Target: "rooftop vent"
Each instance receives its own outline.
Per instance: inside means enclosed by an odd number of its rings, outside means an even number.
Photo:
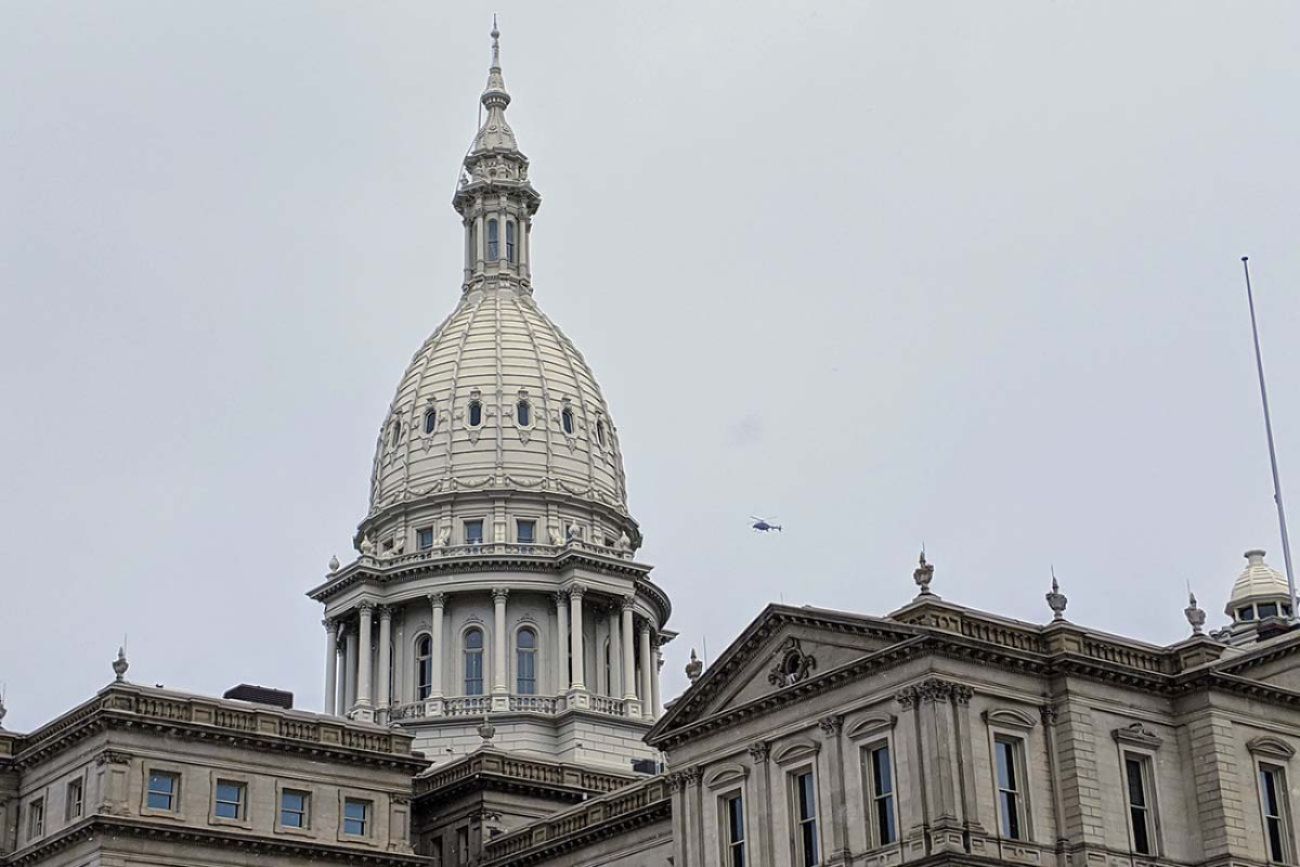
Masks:
[[[246,684],[240,684],[228,690],[223,694],[223,698],[238,700],[288,709],[293,709],[293,696],[291,692],[261,686]]]

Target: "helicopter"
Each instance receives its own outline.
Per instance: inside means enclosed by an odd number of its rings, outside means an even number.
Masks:
[[[782,532],[782,526],[772,523],[767,519],[750,515],[753,521],[752,528],[756,531],[765,533],[773,531]]]

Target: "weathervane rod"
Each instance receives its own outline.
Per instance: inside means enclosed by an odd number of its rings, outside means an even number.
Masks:
[[[1277,510],[1291,606],[1292,618],[1296,617],[1297,609],[1296,589],[1277,460],[1269,406],[1255,309],[1248,265],[1248,257],[1242,256],[1242,261],[1248,300],[1258,377],[1265,424],[1274,490],[1274,497]]]

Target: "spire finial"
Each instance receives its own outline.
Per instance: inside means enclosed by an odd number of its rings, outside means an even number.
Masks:
[[[119,649],[117,657],[111,665],[115,675],[115,682],[120,683],[124,682],[126,673],[129,667],[129,662],[128,662],[123,644]]]
[[[913,572],[914,581],[919,589],[918,596],[935,595],[930,589],[930,584],[933,578],[934,570],[934,566],[927,561],[924,548],[922,544],[922,549],[918,561],[918,566]]]
[[[500,69],[499,50],[499,32],[496,12],[493,15],[493,26],[490,34],[492,41],[492,60],[491,67],[495,69]]]
[[[1045,597],[1050,609],[1053,611],[1053,622],[1066,620],[1064,614],[1068,601],[1067,597],[1060,592],[1059,583],[1055,575],[1054,564],[1051,568],[1051,590]]]
[[[1185,615],[1192,628],[1192,635],[1198,636],[1203,634],[1203,627],[1206,620],[1206,612],[1199,608],[1195,595],[1189,588],[1189,605],[1184,610]]]

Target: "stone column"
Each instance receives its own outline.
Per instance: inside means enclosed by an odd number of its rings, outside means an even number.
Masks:
[[[442,709],[444,650],[443,645],[445,598],[445,593],[433,593],[428,596],[431,606],[431,674],[429,699],[437,704],[430,710],[440,714]]]
[[[842,737],[843,716],[835,715],[819,720],[819,726],[824,738],[830,746],[830,761],[832,765],[829,777],[831,792],[831,841],[830,852],[827,859],[828,863],[846,863],[849,856],[847,837],[846,787]]]
[[[327,618],[321,621],[326,633],[326,664],[324,706],[324,713],[332,715],[336,713],[337,699],[337,682],[338,678],[336,625],[333,620]]]
[[[651,682],[653,678],[651,652],[651,625],[647,620],[642,622],[640,629],[641,681],[640,697],[641,701],[641,713],[644,718],[651,718],[653,714]]]
[[[621,672],[621,641],[619,633],[620,617],[620,609],[612,605],[608,611],[607,622],[609,657],[606,690],[606,694],[612,698],[617,698],[620,694],[618,683]]]
[[[896,800],[898,815],[900,839],[903,845],[903,860],[914,860],[927,856],[926,832],[931,818],[919,787],[926,785],[927,770],[920,737],[919,690],[915,685],[903,688],[894,696],[901,709],[900,718],[895,730],[895,766],[896,779],[912,779],[917,787],[913,796]]]
[[[572,677],[570,685],[569,707],[587,708],[589,703],[584,677],[583,610],[583,597],[586,590],[581,584],[574,584],[570,590]]]
[[[656,719],[662,715],[661,692],[661,670],[664,662],[660,648],[661,644],[660,640],[656,639],[652,655],[653,659],[651,708],[652,715]]]
[[[392,660],[391,655],[391,638],[392,608],[386,605],[379,608],[380,625],[379,634],[379,652],[377,676],[377,708],[385,714],[391,703],[390,685]]]
[[[336,677],[335,704],[329,711],[332,715],[342,717],[346,714],[348,707],[348,670],[345,649],[347,630],[345,623],[336,620],[334,632]],[[341,665],[338,657],[343,656]]]
[[[373,722],[373,713],[371,695],[371,659],[373,603],[364,602],[359,605],[360,626],[358,642],[359,646],[358,659],[356,696],[353,711],[354,718]]]
[[[494,635],[492,700],[492,710],[497,711],[505,711],[509,709],[509,693],[507,659],[508,646],[507,635],[506,603],[509,593],[508,589],[496,588],[492,591],[494,606]]]
[[[486,238],[485,237],[485,222],[481,214],[475,217],[475,272],[482,272],[484,269]]]
[[[757,803],[760,812],[766,815],[772,803],[771,782],[771,771],[769,762],[770,744],[765,741],[757,741],[749,746],[748,753],[756,769]],[[759,853],[759,858],[753,860],[762,867],[768,867],[774,863],[773,858],[772,829],[773,821],[763,821],[759,828],[746,827],[746,840],[752,840]]]
[[[346,628],[345,641],[345,662],[343,700],[343,707],[341,715],[348,715],[356,701],[357,695],[358,662],[357,637],[355,627],[348,624]]]
[[[569,644],[568,602],[566,591],[559,591],[554,594],[557,621],[555,680],[556,687],[555,691],[559,694],[567,693],[570,681],[568,664]]]
[[[623,697],[628,717],[640,716],[640,707],[637,697],[637,689],[635,673],[634,638],[634,599],[629,595],[622,600],[621,652]]]

